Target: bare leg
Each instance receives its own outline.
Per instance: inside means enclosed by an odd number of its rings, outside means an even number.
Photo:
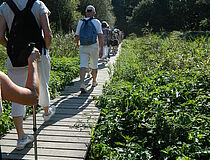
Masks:
[[[43,107],[46,117],[48,115],[48,111],[49,107],[47,106]]]
[[[86,70],[87,69],[83,67],[79,69],[81,70],[79,72],[80,76],[80,80],[81,84],[83,84],[85,79]]]
[[[92,69],[92,74],[93,82],[96,82],[97,74],[97,69]]]
[[[24,139],[25,138],[25,134],[23,130],[23,117],[21,116],[17,117],[13,117],[15,127],[18,135],[18,139]]]

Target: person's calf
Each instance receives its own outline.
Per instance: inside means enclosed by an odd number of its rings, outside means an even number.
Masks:
[[[94,82],[96,82],[97,74],[97,69],[92,69],[92,73],[91,71],[92,77]]]
[[[19,116],[17,117],[13,117],[14,124],[17,132],[18,138],[19,139],[24,139],[25,138],[25,134],[23,128],[23,116]]]
[[[86,71],[86,69],[87,68],[84,67],[80,68],[79,75],[80,73],[80,82],[83,83],[84,83]]]

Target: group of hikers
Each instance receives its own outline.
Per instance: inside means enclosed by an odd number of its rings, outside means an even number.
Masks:
[[[115,26],[113,30],[112,30],[109,25],[106,21],[102,21],[103,40],[103,53],[102,60],[106,62],[108,62],[110,58],[110,54],[115,55],[116,55],[118,51],[118,47],[119,45],[122,41],[123,37],[123,35],[122,31],[121,31],[116,27]]]
[[[7,48],[7,52],[8,56],[7,61],[7,75],[0,71],[0,116],[3,110],[2,99],[11,101],[12,105],[11,112],[17,133],[17,143],[16,150],[22,150],[28,144],[34,141],[34,137],[25,133],[23,127],[23,120],[25,113],[25,105],[36,105],[42,107],[44,111],[43,116],[44,121],[48,121],[56,113],[56,106],[50,106],[49,81],[50,73],[50,60],[49,49],[52,39],[52,34],[48,16],[50,15],[50,11],[42,1],[36,0],[9,0],[2,3],[0,7],[0,44]],[[109,60],[111,54],[115,55],[119,44],[122,40],[122,35],[120,30],[115,27],[112,31],[107,22],[103,21],[101,22],[94,17],[96,13],[94,6],[88,5],[85,11],[85,17],[83,20],[79,20],[75,35],[75,39],[79,47],[80,63],[80,68],[79,72],[80,78],[80,89],[82,94],[88,92],[85,83],[85,77],[87,69],[91,67],[92,81],[92,87],[97,86],[97,78],[98,62],[99,58],[105,61]],[[7,28],[9,32],[7,33]]]
[[[75,38],[79,47],[80,61],[80,84],[81,82],[80,89],[82,93],[88,92],[87,91],[86,86],[84,82],[85,78],[86,72],[90,72],[88,68],[91,68],[92,79],[92,85],[94,88],[98,84],[96,80],[97,74],[98,65],[98,61],[99,57],[103,62],[108,62],[110,58],[110,56],[111,52],[114,56],[117,52],[118,46],[121,43],[123,36],[122,32],[118,29],[115,27],[112,31],[111,29],[107,22],[105,21],[100,22],[99,20],[94,17],[96,13],[94,6],[90,5],[89,4],[86,8],[85,13],[85,18],[79,21],[76,30],[75,34]]]

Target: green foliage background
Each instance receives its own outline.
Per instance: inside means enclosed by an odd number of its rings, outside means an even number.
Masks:
[[[112,29],[115,25],[119,28],[127,35],[134,33],[142,35],[142,28],[149,27],[155,32],[162,31],[160,30],[171,31],[176,30],[185,31],[192,30],[196,31],[200,30],[204,31],[208,31],[210,27],[210,0],[144,0],[81,0],[41,0],[44,2],[51,12],[50,18],[50,22],[52,27],[55,32],[71,33],[73,29],[75,31],[78,20],[84,17],[84,12],[87,5],[91,4],[95,6],[97,12],[96,17],[101,21],[106,20],[110,25]],[[3,1],[5,0],[0,0],[0,5]]]
[[[208,145],[210,141],[210,123],[210,92],[209,88],[210,84],[210,57],[209,53],[210,45],[210,38],[206,36],[198,37],[194,39],[185,39],[185,35],[179,32],[173,32],[169,34],[154,35],[150,34],[138,39],[128,39],[123,41],[121,54],[113,70],[113,75],[111,75],[111,83],[104,85],[103,95],[98,98],[97,104],[101,111],[100,119],[92,138],[91,152],[89,156],[90,159],[113,159],[117,160],[156,159],[207,159],[210,152]]]

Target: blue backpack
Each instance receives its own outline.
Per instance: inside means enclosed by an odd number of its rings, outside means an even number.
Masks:
[[[91,20],[94,18],[91,18],[87,20],[85,19],[82,20],[83,22],[80,29],[80,35],[79,33],[80,43],[82,45],[90,45],[96,43],[97,43],[97,32],[95,27]]]

